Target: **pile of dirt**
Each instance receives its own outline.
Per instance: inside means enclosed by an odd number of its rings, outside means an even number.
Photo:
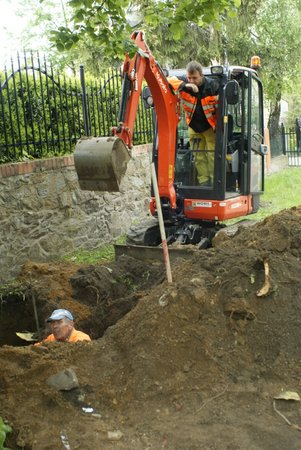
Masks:
[[[14,449],[109,449],[136,450],[157,449],[184,450],[202,449],[231,450],[294,450],[300,448],[301,413],[298,402],[272,399],[282,391],[300,392],[301,369],[300,328],[301,288],[300,276],[301,238],[301,207],[281,212],[252,227],[241,228],[235,238],[218,239],[214,248],[199,253],[186,261],[180,260],[172,267],[174,282],[169,285],[164,279],[164,269],[160,266],[145,264],[125,257],[110,265],[83,267],[28,264],[22,274],[23,280],[31,276],[31,292],[35,298],[40,321],[55,307],[67,307],[75,314],[77,327],[93,335],[93,342],[70,345],[59,343],[38,347],[1,346],[0,401],[0,415],[12,425],[13,431],[6,442]],[[71,367],[78,377],[80,386],[70,391],[57,391],[45,383],[49,376]],[[28,312],[33,304],[28,301]]]

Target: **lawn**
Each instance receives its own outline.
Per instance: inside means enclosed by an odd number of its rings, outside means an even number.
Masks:
[[[262,220],[264,218],[270,215],[278,212],[284,209],[299,205],[301,205],[301,167],[289,167],[277,173],[275,173],[265,177],[265,186],[264,193],[261,198],[260,204],[261,206],[259,211],[255,214],[249,215],[250,219]]]

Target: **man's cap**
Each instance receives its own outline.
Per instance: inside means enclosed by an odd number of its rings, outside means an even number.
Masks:
[[[65,309],[57,309],[53,311],[51,315],[46,321],[46,322],[50,322],[63,319],[64,318],[66,318],[72,321],[73,321],[73,316],[70,311],[69,311]]]

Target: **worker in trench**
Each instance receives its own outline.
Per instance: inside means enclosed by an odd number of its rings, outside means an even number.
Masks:
[[[50,342],[70,342],[87,341],[91,341],[90,336],[74,328],[74,321],[73,316],[71,312],[65,309],[57,309],[52,312],[50,317],[45,321],[50,324],[51,332],[53,332],[43,340],[35,345],[39,345]]]
[[[195,152],[195,165],[197,172],[197,180],[199,185],[210,186],[213,184],[214,167],[215,131],[217,122],[217,112],[219,85],[217,81],[204,76],[201,64],[196,61],[190,61],[186,67],[186,76],[173,77],[168,77],[168,82],[179,96],[182,102],[188,127],[188,133],[190,145],[190,149]]]

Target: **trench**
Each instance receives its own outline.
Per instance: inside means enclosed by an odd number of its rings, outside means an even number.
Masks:
[[[20,338],[16,333],[29,331],[32,332],[37,330],[33,308],[30,311],[29,304],[31,301],[23,294],[13,294],[15,295],[1,296],[0,303],[0,346],[6,345],[15,346],[26,346],[34,343]]]
[[[22,339],[16,333],[34,333],[36,340],[41,341],[52,332],[45,321],[55,308],[66,308],[73,314],[75,328],[88,334],[92,340],[101,338],[109,327],[113,326],[136,306],[140,298],[151,289],[165,280],[165,275],[160,264],[145,263],[128,256],[120,256],[118,260],[105,264],[83,266],[79,268],[65,264],[48,263],[29,265],[27,269],[23,271],[21,280],[17,280],[11,285],[2,286],[2,293],[0,290],[0,346],[23,346],[32,345],[35,341]],[[33,336],[22,336],[29,338]]]
[[[10,295],[1,295],[0,300],[0,347],[5,346],[23,347],[34,344],[36,341],[40,341],[52,332],[45,320],[51,314],[52,310],[64,306],[57,303],[54,306],[53,302],[35,293],[34,300],[30,289],[25,293],[16,294]],[[94,340],[102,337],[107,329],[115,324],[135,306],[140,296],[133,293],[130,295],[126,295],[122,298],[116,298],[109,296],[106,301],[94,306],[95,302],[91,295],[90,298],[92,305],[87,305],[81,298],[80,302],[73,300],[68,308],[76,319],[74,327],[86,333]],[[80,318],[80,312],[84,309],[86,313],[85,318]],[[88,292],[82,295],[87,296]]]

